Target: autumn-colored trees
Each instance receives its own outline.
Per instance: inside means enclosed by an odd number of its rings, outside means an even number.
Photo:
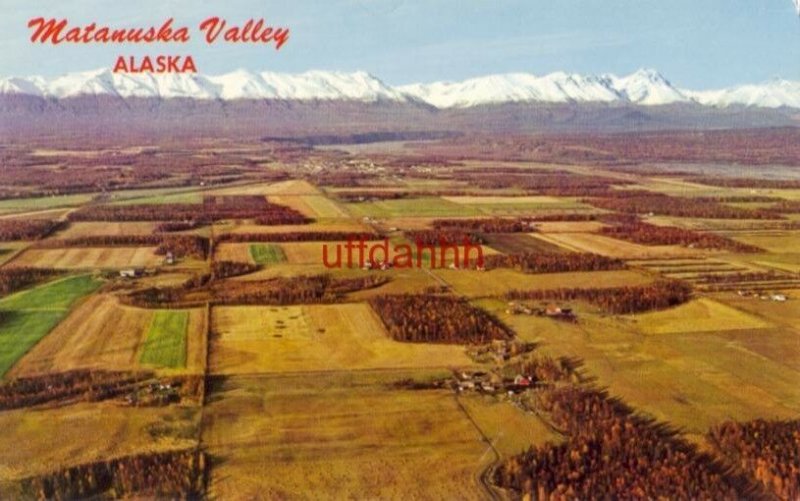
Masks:
[[[63,239],[53,239],[42,242],[38,246],[49,248],[74,247],[104,247],[127,246],[156,246],[156,254],[165,255],[170,252],[176,257],[190,256],[200,259],[205,259],[209,250],[209,239],[195,235],[167,234],[152,234],[150,235],[97,235]]]
[[[381,295],[370,299],[370,304],[379,315],[391,336],[397,341],[458,344],[483,344],[495,339],[511,339],[514,333],[494,317],[483,310],[473,306],[463,298],[444,296],[402,294],[404,295]]]
[[[38,282],[54,277],[59,273],[56,269],[20,267],[18,268],[4,268],[0,269],[0,296],[6,295]]]
[[[690,285],[684,282],[675,280],[661,280],[648,285],[607,288],[575,288],[541,289],[525,291],[511,290],[505,295],[510,300],[535,300],[564,301],[583,300],[595,305],[610,313],[619,314],[630,314],[671,307],[684,303],[691,298],[692,290]]]
[[[248,274],[258,270],[260,268],[258,265],[244,262],[234,261],[215,261],[212,266],[212,271],[214,278],[219,279]]]
[[[632,214],[650,214],[685,217],[724,219],[781,219],[779,215],[761,210],[752,210],[725,205],[711,200],[695,199],[687,197],[673,197],[662,194],[652,193],[628,193],[620,191],[614,196],[607,196],[584,199],[583,201],[596,207],[608,210]]]
[[[566,253],[552,254],[533,252],[526,252],[517,254],[499,254],[489,255],[484,258],[485,269],[510,268],[527,273],[553,273],[562,272],[585,271],[617,270],[626,268],[625,262],[621,260],[590,253]]]
[[[206,461],[205,454],[196,448],[157,453],[146,453],[90,463],[23,480],[23,493],[32,499],[90,499],[107,497],[116,498],[141,497],[161,499],[200,499],[205,491]]]
[[[800,420],[782,421],[770,421],[760,419],[743,423],[735,422],[726,422],[712,428],[708,435],[709,441],[720,455],[753,477],[780,500],[790,501],[800,499]]]
[[[155,308],[168,306],[177,307],[195,306],[208,303],[227,305],[274,305],[334,303],[342,300],[347,293],[377,287],[389,282],[390,278],[384,275],[371,275],[353,278],[335,278],[329,275],[312,275],[312,276],[278,277],[264,280],[233,281],[216,279],[191,281],[180,286],[166,287],[152,287],[132,292],[120,298],[124,303],[147,308]]]
[[[480,244],[485,243],[484,239],[476,233],[465,231],[445,229],[443,230],[423,230],[409,231],[405,232],[406,237],[416,245],[437,246],[443,245],[454,246],[458,246],[470,244]]]
[[[707,249],[727,250],[732,252],[749,253],[763,252],[763,249],[714,234],[689,230],[670,226],[659,226],[637,221],[601,228],[600,233],[611,237],[646,245],[677,245]]]
[[[189,221],[208,222],[230,219],[255,219],[257,224],[268,225],[306,224],[310,220],[292,208],[268,202],[266,198],[259,196],[239,195],[241,196],[206,196],[202,204],[141,204],[119,205],[94,205],[86,206],[68,215],[71,221],[162,221],[185,222]]]
[[[0,219],[0,242],[20,240],[34,240],[46,237],[59,228],[63,224],[57,221],[34,219]]]
[[[637,416],[626,406],[598,390],[570,385],[565,387],[550,387],[534,390],[538,410],[548,415],[553,424],[566,435],[566,441],[558,445],[548,444],[531,448],[522,454],[504,460],[494,473],[494,481],[499,485],[536,500],[571,499],[697,499],[732,500],[754,494],[754,486],[731,472],[662,425]]]

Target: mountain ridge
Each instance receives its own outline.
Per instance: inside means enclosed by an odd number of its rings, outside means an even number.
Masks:
[[[611,74],[593,75],[559,72],[539,76],[529,73],[510,73],[489,75],[456,82],[437,82],[391,86],[365,71],[351,72],[313,70],[297,74],[238,70],[220,75],[182,74],[136,74],[116,73],[105,69],[73,73],[49,79],[37,76],[0,78],[0,95],[26,95],[49,99],[61,99],[105,95],[122,98],[153,98],[162,99],[181,98],[230,101],[243,99],[297,101],[342,101],[415,103],[442,109],[453,109],[511,103],[596,103],[656,106],[684,103],[720,108],[739,106],[759,108],[800,108],[800,82],[777,80],[713,90],[691,90],[677,87],[656,70],[642,69],[622,77]]]

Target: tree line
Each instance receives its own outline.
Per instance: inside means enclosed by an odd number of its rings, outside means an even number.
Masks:
[[[42,242],[36,245],[43,248],[82,247],[152,246],[156,246],[155,254],[162,255],[171,253],[176,257],[185,257],[190,256],[199,259],[205,259],[209,251],[209,242],[207,238],[196,235],[153,234],[149,235],[96,235],[63,239],[55,239]]]
[[[56,221],[40,219],[0,219],[0,242],[14,241],[19,240],[37,240],[46,237],[61,228],[63,223]]]
[[[524,252],[516,254],[497,254],[489,255],[484,258],[484,265],[486,269],[508,268],[527,273],[551,273],[585,271],[617,270],[626,268],[626,263],[622,259],[611,258],[591,253],[560,253],[556,254],[532,252]]]
[[[689,230],[671,226],[660,226],[637,221],[601,228],[600,233],[611,237],[646,245],[676,245],[706,249],[713,249],[744,253],[754,253],[765,252],[761,248],[714,234]]]
[[[608,288],[567,288],[526,290],[510,290],[505,297],[510,300],[532,300],[567,301],[582,300],[590,303],[610,313],[617,314],[630,314],[668,308],[685,303],[691,298],[692,294],[691,286],[685,282],[674,280],[659,280],[651,284],[639,286],[628,286]]]
[[[688,197],[674,197],[662,194],[652,193],[633,193],[618,190],[618,194],[597,198],[585,198],[582,202],[607,210],[632,214],[650,214],[680,217],[719,219],[782,219],[779,215],[762,210],[754,210],[728,206],[709,200],[695,199]]]
[[[235,243],[250,242],[291,242],[314,241],[345,241],[349,240],[355,242],[362,240],[367,241],[379,240],[384,237],[378,233],[370,232],[358,232],[354,233],[330,231],[310,231],[308,232],[255,233],[227,233],[220,235],[216,238],[216,242],[231,242]]]
[[[52,278],[61,274],[58,270],[46,268],[18,267],[9,268],[0,268],[0,296],[4,296],[29,286]]]

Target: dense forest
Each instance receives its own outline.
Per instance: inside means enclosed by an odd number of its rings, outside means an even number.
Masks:
[[[552,254],[537,252],[526,252],[515,254],[499,254],[489,255],[484,258],[485,269],[509,268],[528,273],[550,273],[584,271],[619,270],[627,267],[623,260],[590,253],[564,253]]]
[[[42,268],[20,267],[5,267],[0,270],[0,297],[22,289],[31,285],[57,276],[60,272],[54,269]]]
[[[600,233],[611,237],[646,245],[676,245],[706,249],[713,249],[744,253],[754,253],[763,252],[763,249],[714,234],[689,230],[670,226],[661,226],[640,222],[632,222],[630,223],[604,227],[600,231]]]
[[[493,316],[481,309],[473,306],[466,299],[447,296],[402,294],[404,295],[381,295],[370,299],[370,304],[382,320],[390,335],[397,341],[456,344],[483,344],[495,339],[511,339],[514,333]]]
[[[19,240],[35,240],[43,238],[51,234],[61,227],[63,223],[56,221],[40,219],[0,219],[0,242],[14,241]]]

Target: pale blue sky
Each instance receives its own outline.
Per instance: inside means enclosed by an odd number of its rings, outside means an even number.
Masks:
[[[192,54],[200,73],[215,74],[238,69],[298,72],[313,69],[352,71],[365,70],[392,84],[440,80],[456,80],[493,73],[520,71],[541,74],[559,70],[584,73],[628,73],[642,67],[656,68],[678,85],[699,89],[762,81],[777,77],[800,80],[800,21],[790,0],[254,0],[195,1],[183,0],[141,0],[124,2],[108,0],[0,0],[0,75],[56,75],[72,71],[111,67],[118,55]],[[189,44],[138,46],[62,45],[55,47],[29,43],[28,19],[39,16],[67,17],[72,25],[95,21],[115,27],[157,26],[170,16],[190,28],[195,39]],[[209,47],[201,39],[197,24],[210,15],[218,15],[235,24],[252,17],[291,28],[290,39],[279,52],[270,47],[221,43]]]

